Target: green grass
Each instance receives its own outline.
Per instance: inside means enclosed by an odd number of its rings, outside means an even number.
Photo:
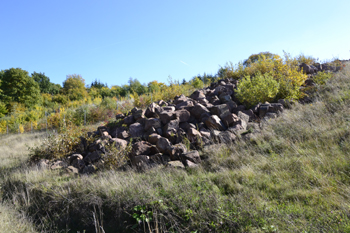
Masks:
[[[8,173],[2,187],[3,199],[12,202],[17,210],[27,214],[40,226],[50,230],[68,232],[104,232],[156,232],[350,232],[350,131],[350,67],[348,66],[323,86],[317,86],[317,92],[312,95],[316,102],[308,105],[295,104],[292,109],[284,112],[280,118],[264,123],[262,133],[256,133],[250,136],[249,140],[240,140],[230,145],[217,145],[205,148],[202,154],[204,159],[201,167],[183,170],[179,169],[160,167],[143,172],[110,170],[102,171],[89,176],[84,175],[76,176],[60,171],[40,170],[36,167],[19,168]]]

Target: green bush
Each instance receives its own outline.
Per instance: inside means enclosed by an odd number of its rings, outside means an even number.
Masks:
[[[332,77],[332,73],[324,72],[319,72],[314,76],[313,80],[316,84],[323,85],[325,84],[327,80],[328,80]]]
[[[257,73],[255,77],[246,76],[240,81],[237,87],[236,96],[240,102],[245,103],[249,107],[253,106],[260,102],[270,101],[275,98],[279,90],[279,84],[270,73],[260,74],[262,73]]]

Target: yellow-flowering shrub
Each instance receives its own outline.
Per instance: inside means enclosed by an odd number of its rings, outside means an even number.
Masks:
[[[239,100],[241,102],[246,104],[246,106],[251,107],[259,103],[260,102],[264,103],[264,102],[273,100],[276,96],[278,92],[279,88],[279,84],[269,72],[264,74],[258,73],[254,77],[246,76],[240,81],[236,91],[236,96]]]
[[[274,55],[268,58],[263,55],[261,55],[257,61],[249,64],[249,66],[244,67],[240,62],[235,70],[231,64],[231,67],[227,67],[226,76],[228,77],[237,79],[249,76],[250,77],[258,76],[259,74],[263,75],[267,73],[278,83],[278,91],[274,98],[277,99],[298,99],[302,97],[302,93],[300,92],[300,88],[305,82],[307,75],[303,74],[299,69],[297,65],[298,61],[289,57],[290,56],[286,55],[285,62],[279,55]],[[250,100],[245,100],[244,102],[249,105],[253,105],[256,101],[250,102]],[[270,93],[274,93],[275,90],[275,86],[273,86],[274,89],[264,89]],[[250,93],[244,93],[241,91],[241,98],[245,95],[250,96]],[[242,90],[247,90],[250,88],[244,88]],[[264,99],[266,97],[259,97],[260,99]],[[261,77],[258,78],[261,80]]]

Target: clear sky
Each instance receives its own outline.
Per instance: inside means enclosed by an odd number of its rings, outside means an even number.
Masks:
[[[62,84],[68,74],[81,74],[88,85],[96,79],[111,86],[127,84],[130,77],[136,78],[143,84],[154,80],[167,83],[169,74],[174,80],[190,79],[197,74],[216,74],[217,70],[231,60],[234,64],[245,59],[252,54],[266,51],[282,55],[284,50],[294,56],[303,53],[323,60],[335,58],[350,59],[350,0],[317,1],[311,0],[264,0],[239,1],[173,0],[152,1],[138,0],[114,1],[110,0],[0,0],[0,70],[19,67],[30,72],[44,72],[55,83]]]

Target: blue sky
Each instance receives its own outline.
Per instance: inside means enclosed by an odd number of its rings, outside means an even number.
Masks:
[[[61,0],[39,1],[1,0],[0,5],[0,70],[16,67],[32,72],[44,72],[55,83],[62,84],[68,74],[81,74],[87,85],[96,79],[111,86],[127,84],[130,77],[136,78],[143,84],[154,80],[167,83],[169,74],[174,80],[190,79],[197,74],[215,74],[219,67],[230,61],[235,64],[252,54],[267,51],[282,55],[284,50],[294,56],[303,53],[323,60],[335,58],[350,59],[350,31],[348,27],[350,20],[350,1],[315,1],[311,0],[275,1],[223,1],[187,0],[137,1],[77,0],[71,1]]]

